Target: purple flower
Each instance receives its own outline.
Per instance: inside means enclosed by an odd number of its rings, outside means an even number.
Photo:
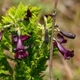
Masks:
[[[15,42],[16,44],[18,40],[18,36],[17,36],[13,34],[12,35],[12,41],[13,45]],[[21,35],[20,38],[22,42],[23,40],[23,42],[31,37],[27,35]]]
[[[69,59],[73,57],[74,55],[74,51],[72,51],[74,50],[70,51],[66,49],[57,41],[54,42],[55,45],[53,46],[56,46],[61,53],[64,57],[65,59]]]
[[[64,39],[64,37],[60,34],[58,32],[57,36],[59,44],[60,43],[66,43],[67,41],[68,40]]]
[[[26,51],[24,45],[22,44],[22,40],[20,39],[23,39],[19,36],[18,35],[17,41],[17,45],[15,51],[15,55],[14,55],[16,59],[22,60],[20,59],[27,57],[29,53]]]
[[[64,57],[65,59],[69,59],[73,57],[74,55],[74,51],[72,51],[74,50],[70,51],[66,49],[60,44],[65,43],[68,41],[65,39],[64,38],[61,34],[57,34],[57,36],[58,40],[55,40],[54,38],[54,46],[56,46],[60,52]]]
[[[1,42],[2,38],[4,30],[2,29],[0,33],[0,40]]]

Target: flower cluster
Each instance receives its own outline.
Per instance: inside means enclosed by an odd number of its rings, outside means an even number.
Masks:
[[[64,57],[64,59],[69,59],[73,57],[74,55],[74,50],[70,51],[65,48],[64,47],[62,44],[63,43],[67,43],[67,41],[64,37],[64,36],[71,39],[75,39],[76,35],[71,33],[67,32],[64,31],[59,29],[58,25],[53,26],[55,27],[55,28],[58,32],[57,37],[57,41],[54,37],[53,40],[53,45],[58,48],[58,49],[60,52]],[[48,43],[49,42],[49,38],[48,29],[46,29],[45,32],[45,42]],[[52,18],[55,16],[52,14],[48,14],[44,16],[46,16],[46,17],[50,16]],[[44,18],[44,20],[45,20],[45,19]]]
[[[75,39],[76,35],[71,33],[66,32],[59,29],[58,26],[56,28],[59,33],[57,34],[58,42],[55,38],[54,41],[54,47],[55,45],[64,57],[65,59],[69,59],[74,56],[74,50],[70,51],[66,49],[62,46],[62,43],[66,43],[67,41],[68,40],[64,39],[64,36],[71,39]]]
[[[66,43],[68,41],[65,39],[64,38],[61,34],[57,34],[57,36],[58,40],[54,39],[54,46],[56,46],[60,52],[64,57],[65,59],[69,59],[74,56],[74,51],[72,51],[74,50],[70,51],[66,49],[62,46],[62,43]]]

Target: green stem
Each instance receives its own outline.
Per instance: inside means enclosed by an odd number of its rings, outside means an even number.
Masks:
[[[15,77],[15,70],[13,70],[12,79],[12,80],[16,80]]]

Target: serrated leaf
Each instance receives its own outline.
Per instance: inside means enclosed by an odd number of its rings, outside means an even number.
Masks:
[[[15,14],[16,19],[21,18],[23,18],[25,15],[24,16],[25,12],[26,10],[27,12],[27,7],[25,7],[20,1],[20,3],[17,8]]]
[[[10,14],[15,15],[16,8],[14,6],[12,7],[7,11],[6,15]]]
[[[35,15],[39,15],[38,14],[41,9],[41,7],[37,8],[36,6],[34,7],[32,7],[31,10]]]

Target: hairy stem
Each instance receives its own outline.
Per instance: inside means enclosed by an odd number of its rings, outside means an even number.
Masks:
[[[53,17],[52,30],[51,38],[50,49],[50,58],[49,62],[50,60],[49,64],[50,62],[49,66],[50,78],[50,80],[54,80],[53,79],[52,66],[52,60],[53,48],[54,48],[53,43],[54,30],[54,28],[56,20],[56,11],[58,0],[55,0],[54,4]]]

